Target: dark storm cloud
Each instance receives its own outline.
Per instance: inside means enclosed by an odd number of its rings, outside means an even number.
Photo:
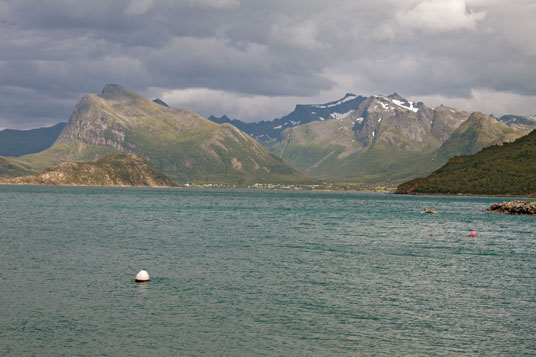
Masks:
[[[67,119],[77,99],[86,92],[98,92],[106,83],[117,82],[145,94],[164,95],[173,103],[207,114],[218,109],[237,115],[243,114],[247,120],[272,118],[292,109],[292,101],[308,102],[334,99],[349,90],[363,94],[398,92],[407,96],[433,98],[466,98],[469,104],[475,90],[516,95],[519,113],[536,112],[536,108],[522,105],[536,96],[536,30],[533,19],[536,15],[536,7],[529,1],[520,1],[512,4],[491,0],[416,0],[372,2],[309,0],[282,1],[224,0],[128,0],[80,2],[72,0],[10,0],[0,2],[0,127],[27,127],[53,123]],[[210,104],[191,96],[204,92],[212,99]]]

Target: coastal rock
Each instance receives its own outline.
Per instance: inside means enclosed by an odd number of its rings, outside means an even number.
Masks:
[[[170,187],[178,186],[163,174],[155,169],[145,160],[134,154],[128,154],[126,155],[110,155],[93,162],[66,162],[46,169],[38,175],[18,177],[12,179],[0,180],[1,184],[59,185],[120,186]]]
[[[512,201],[503,202],[494,204],[488,208],[488,211],[503,213],[509,214],[530,215],[536,215],[536,201],[530,201],[514,200]]]

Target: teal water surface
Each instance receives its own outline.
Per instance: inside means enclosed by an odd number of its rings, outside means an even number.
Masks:
[[[535,355],[536,347],[536,217],[503,215],[486,212],[487,206],[502,199],[479,197],[439,197],[357,193],[111,188],[0,186],[0,355],[275,355],[279,356],[324,355]],[[149,271],[152,281],[141,284],[134,283],[134,274],[143,267]],[[439,214],[423,214],[425,206],[438,210]]]

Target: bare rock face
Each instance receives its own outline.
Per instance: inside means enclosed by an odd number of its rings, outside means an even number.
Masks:
[[[120,96],[124,93],[128,94],[128,90],[111,90],[116,87],[112,85],[106,85],[101,96],[91,95],[84,95],[75,107],[68,125],[59,136],[55,143],[62,143],[70,145],[74,145],[78,142],[82,142],[95,145],[100,145],[114,148],[121,152],[126,153],[133,152],[136,146],[125,140],[126,129],[125,125],[127,121],[121,120],[118,124],[117,116],[113,115],[113,111],[102,110],[104,101],[101,99],[112,100],[114,97],[118,103],[125,104],[126,100],[136,98],[132,95]]]
[[[488,211],[491,211],[495,212],[508,214],[527,215],[536,215],[536,201],[530,201],[515,200],[511,201],[503,202],[494,204],[488,208]]]

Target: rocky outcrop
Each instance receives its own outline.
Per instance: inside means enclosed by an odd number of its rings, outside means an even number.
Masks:
[[[104,186],[132,186],[155,187],[173,187],[177,185],[163,174],[155,169],[140,157],[134,154],[129,154],[125,155],[111,155],[94,162],[66,162],[46,169],[38,175],[30,176],[26,176],[0,181],[3,184],[57,185]]]
[[[527,215],[536,215],[536,201],[530,201],[515,200],[511,201],[503,202],[494,204],[488,208],[488,211],[492,211],[494,212],[510,214]]]

